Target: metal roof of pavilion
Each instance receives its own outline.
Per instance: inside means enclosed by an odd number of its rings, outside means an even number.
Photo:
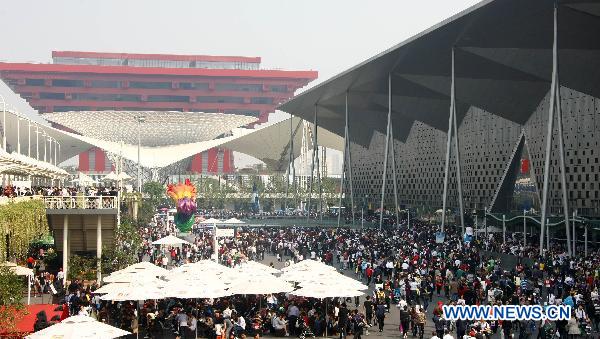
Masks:
[[[152,147],[184,144],[212,140],[219,136],[229,132],[234,128],[250,124],[257,121],[256,117],[240,115],[217,113],[189,112],[179,112],[169,111],[165,112],[149,111],[75,111],[73,112],[47,113],[42,115],[46,120],[63,126],[81,135],[99,140],[134,145],[138,145],[138,134],[142,145]],[[143,123],[138,122],[138,117],[143,117]]]
[[[139,148],[140,155],[139,159],[142,166],[148,168],[161,168],[215,147],[223,147],[252,156],[264,162],[273,171],[285,171],[286,167],[289,162],[290,142],[290,119],[282,121],[259,129],[236,128],[231,131],[231,135],[211,140],[175,145],[170,145],[154,147],[144,146]],[[138,145],[120,143],[64,132],[86,144],[90,144],[134,162],[138,162]],[[318,132],[319,145],[339,150],[343,147],[343,139],[336,135],[320,127]],[[293,117],[292,122],[294,132],[294,159],[299,156],[301,145],[301,119]]]
[[[440,130],[447,130],[450,101],[451,51],[455,47],[455,63],[457,116],[460,122],[471,105],[523,125],[549,90],[551,77],[553,26],[553,0],[485,0],[415,36],[291,99],[278,108],[284,111],[311,121],[317,104],[319,125],[339,135],[344,135],[345,96],[348,91],[350,136],[353,141],[367,146],[375,130],[385,133],[388,108],[388,74],[392,79],[392,115],[395,139],[405,141],[414,121],[420,121]],[[560,85],[600,98],[600,0],[560,0],[558,21],[560,72]]]

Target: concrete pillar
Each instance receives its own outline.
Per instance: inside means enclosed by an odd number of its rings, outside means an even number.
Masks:
[[[69,221],[68,219],[68,215],[65,214],[63,220],[63,259],[62,263],[64,276],[63,279],[63,284],[66,288],[67,277],[68,271],[68,257],[69,253],[68,244],[68,226]]]
[[[132,215],[134,220],[137,220],[138,218],[138,202],[137,198],[133,198],[132,203]]]
[[[96,253],[97,259],[97,281],[100,285],[101,281],[101,267],[102,245],[102,232],[101,215],[98,215],[97,218],[97,245],[96,243],[97,249]]]

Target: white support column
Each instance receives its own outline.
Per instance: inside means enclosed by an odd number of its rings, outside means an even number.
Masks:
[[[556,85],[556,91],[555,96],[558,132],[559,156],[559,160],[561,176],[562,196],[563,211],[565,218],[565,230],[567,242],[567,253],[571,256],[575,256],[575,241],[573,241],[573,247],[570,246],[570,242],[571,238],[569,230],[569,212],[567,191],[568,187],[566,177],[564,146],[563,133],[562,114],[560,89],[558,57],[558,53],[557,56],[555,77]],[[575,231],[573,226],[573,238]]]
[[[576,251],[576,220],[577,213],[575,209],[573,212],[572,229],[572,252],[571,252],[573,256],[575,255]],[[568,230],[568,218],[565,225]],[[567,238],[567,241],[571,240]]]
[[[322,224],[323,216],[323,206],[322,187],[322,183],[321,162],[320,153],[318,147],[318,143],[317,146],[317,153],[316,158],[317,176],[318,187],[319,209],[319,219]],[[317,140],[317,136],[315,133],[315,140]]]
[[[3,120],[2,125],[3,129],[2,140],[2,146],[5,151],[7,146],[6,143],[6,104],[5,100],[1,95],[0,98],[2,100],[3,108]]]
[[[96,254],[98,262],[97,263],[97,280],[98,284],[100,284],[102,280],[101,279],[102,275],[101,270],[102,246],[102,230],[101,215],[98,215],[97,218],[97,245],[96,243],[97,249]]]
[[[453,126],[455,146],[455,155],[456,171],[457,185],[459,208],[462,233],[463,235],[465,233],[464,210],[463,200],[461,166],[461,162],[459,142],[459,137],[457,121],[456,106],[456,98],[455,63],[455,52],[453,47],[452,52],[452,69],[451,92],[451,105],[453,120]]]
[[[588,254],[588,226],[587,224],[583,226],[585,227],[584,231],[584,254],[587,258]]]
[[[291,166],[293,159],[293,117],[290,113],[290,139],[289,146],[290,144],[288,164],[286,171],[287,177],[286,183],[285,200],[284,206],[285,208],[285,214],[283,215],[287,215],[288,203],[289,192],[290,182]]]
[[[488,250],[488,246],[489,238],[487,224],[487,207],[484,207],[484,219],[483,223],[485,232],[485,249]]]
[[[506,217],[507,216],[503,215],[503,244],[507,243],[506,242]]]
[[[399,215],[398,194],[397,179],[396,156],[394,147],[393,124],[393,119],[390,123],[390,147],[392,163],[393,177],[393,183],[395,208],[395,212],[397,224],[400,222]]]
[[[547,219],[546,222],[546,248],[549,249],[550,249],[550,242],[549,225],[549,219]]]
[[[28,120],[28,153],[28,157],[31,157],[31,121]]]
[[[36,159],[39,160],[40,160],[39,155],[39,127],[36,123]]]
[[[475,215],[474,236],[475,240],[479,239],[478,238],[478,217],[476,213]]]
[[[219,263],[219,255],[218,246],[217,231],[217,227],[215,222],[213,225],[214,229],[213,238],[213,251],[216,264],[217,263]]]
[[[351,215],[352,225],[356,224],[355,223],[355,218],[354,216],[355,212],[355,208],[353,190],[353,175],[352,168],[351,145],[351,140],[349,131],[349,119],[347,113],[346,118],[346,124],[347,136],[346,140],[347,144],[347,149],[348,165],[347,163],[349,178],[349,189],[351,205]]]
[[[388,76],[388,111],[387,120],[386,135],[384,151],[383,162],[382,187],[381,188],[380,212],[379,225],[379,230],[382,230],[383,217],[384,211],[384,204],[385,192],[387,177],[387,168],[389,149],[391,121],[391,112],[392,108],[391,103],[392,103],[391,90],[391,73]]]
[[[341,218],[342,210],[341,211],[342,205],[342,199],[344,186],[345,170],[346,159],[348,151],[347,145],[348,133],[348,128],[347,124],[348,120],[348,93],[346,90],[345,97],[345,117],[344,140],[344,146],[342,162],[341,168],[340,183],[339,205],[338,206],[338,217],[337,226],[340,227]]]
[[[66,288],[68,269],[68,265],[69,247],[68,238],[69,218],[68,214],[65,214],[63,220],[63,258],[62,263],[64,276],[63,279],[63,286],[65,286]]]
[[[44,134],[42,134],[44,142],[44,156],[43,161],[46,162],[47,160],[47,156],[46,158],[47,152],[47,140],[46,136],[47,136],[45,132],[41,132]]]
[[[527,220],[525,217],[525,210],[523,210],[523,246],[527,246]]]
[[[317,149],[316,133],[317,119],[317,104],[315,104],[314,109],[313,132],[313,149],[311,159],[311,171],[310,176],[309,189],[307,209],[307,223],[309,222],[310,218],[311,205],[312,199],[313,187],[313,183],[315,164],[315,160],[318,152]]]
[[[443,198],[442,203],[442,213],[441,228],[441,232],[445,231],[446,216],[447,204],[447,195],[449,176],[449,170],[450,156],[452,135],[453,125],[453,113],[452,109],[450,109],[448,129],[447,135],[446,156],[445,168],[444,175]]]
[[[52,153],[52,137],[49,137],[47,141],[49,144],[49,151],[48,162],[51,163],[52,163],[53,156]]]
[[[20,124],[21,118],[17,116],[17,153],[21,154],[20,134]]]
[[[555,1],[554,14],[554,28],[553,55],[552,82],[551,83],[549,112],[547,125],[546,144],[543,178],[542,201],[541,211],[540,240],[540,245],[539,254],[543,256],[544,238],[544,232],[546,231],[548,199],[551,153],[552,139],[554,116],[556,106],[557,80],[556,74],[558,69],[557,65],[558,61],[557,30],[557,4]]]

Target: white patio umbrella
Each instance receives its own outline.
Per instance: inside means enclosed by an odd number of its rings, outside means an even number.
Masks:
[[[131,284],[139,285],[138,281],[134,280],[129,282],[115,282],[104,285],[92,292],[96,294],[106,294],[117,293],[123,290],[129,289]],[[146,278],[142,281],[144,285],[152,286],[154,288],[163,288],[167,284],[163,281],[155,278]]]
[[[282,272],[295,271],[304,271],[311,270],[309,271],[320,270],[328,270],[335,271],[336,269],[332,266],[330,266],[318,261],[310,259],[304,260],[281,269]]]
[[[206,282],[197,280],[173,280],[166,284],[164,290],[165,297],[171,297],[184,299],[207,298],[218,298],[232,295],[232,294],[221,281]]]
[[[233,281],[239,276],[239,272],[235,270],[208,260],[203,260],[195,263],[185,264],[179,267],[172,269],[164,278],[169,281],[178,279],[183,280],[196,280],[206,282],[219,281],[226,283]]]
[[[165,299],[164,291],[160,288],[151,284],[147,284],[143,281],[138,281],[136,282],[132,282],[126,285],[124,285],[122,289],[118,291],[113,293],[109,293],[101,297],[102,300],[123,301],[135,301],[153,299]]]
[[[247,272],[254,272],[252,271],[260,272],[264,272],[270,274],[277,274],[282,272],[274,268],[255,261],[247,261],[239,265],[238,269]]]
[[[242,278],[230,285],[229,290],[233,294],[261,294],[284,293],[292,292],[295,288],[289,283],[276,277],[271,277],[265,276],[263,277],[250,277],[246,279]]]
[[[131,265],[123,269],[113,272],[113,274],[131,272],[133,273],[146,272],[154,274],[157,276],[161,276],[166,274],[170,271],[161,267],[155,265],[149,262],[140,262]]]
[[[90,185],[97,184],[98,182],[89,176],[81,172],[78,173],[78,178],[73,180],[73,181],[78,183],[80,185]]]
[[[338,286],[343,286],[345,288],[362,291],[363,290],[367,290],[369,287],[365,285],[354,279],[339,274],[338,276],[313,278],[309,277],[306,279],[298,282],[300,286],[305,287],[305,286],[324,285],[332,286],[334,285]]]
[[[322,299],[326,298],[341,297],[352,297],[364,295],[365,293],[361,291],[345,288],[342,286],[316,285],[314,286],[304,287],[290,293],[290,294],[303,297],[308,297]]]
[[[141,270],[136,270],[138,271],[118,272],[114,273],[102,279],[104,283],[125,282],[130,282],[143,281],[156,280],[156,277],[160,275],[155,273],[156,272]]]
[[[236,218],[231,218],[222,222],[222,224],[246,224],[246,223]]]
[[[103,177],[102,181],[117,181],[119,176],[112,171],[110,173]]]
[[[95,320],[93,318],[83,315],[76,315],[65,319],[61,322],[29,335],[25,338],[30,339],[71,339],[69,338],[78,339],[109,339],[129,335],[131,333]]]
[[[133,178],[125,172],[120,172],[117,176],[117,180],[118,180],[124,181],[129,180]]]
[[[218,224],[222,223],[222,221],[218,219],[213,218],[209,218],[199,223],[202,224],[209,225]]]
[[[184,244],[188,244],[191,245],[191,243],[185,240],[176,237],[172,235],[167,236],[153,242],[152,244],[157,245],[167,245],[172,246]]]

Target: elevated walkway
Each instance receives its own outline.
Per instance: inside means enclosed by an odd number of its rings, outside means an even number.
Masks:
[[[102,246],[113,246],[115,242],[115,231],[118,226],[118,198],[114,196],[37,196],[32,198],[43,199],[45,206],[50,230],[53,235],[57,251],[62,254],[62,267],[65,274],[64,284],[66,281],[68,265],[68,258],[74,253],[95,253],[97,258],[102,258]],[[102,274],[98,263],[97,272],[98,281]]]

